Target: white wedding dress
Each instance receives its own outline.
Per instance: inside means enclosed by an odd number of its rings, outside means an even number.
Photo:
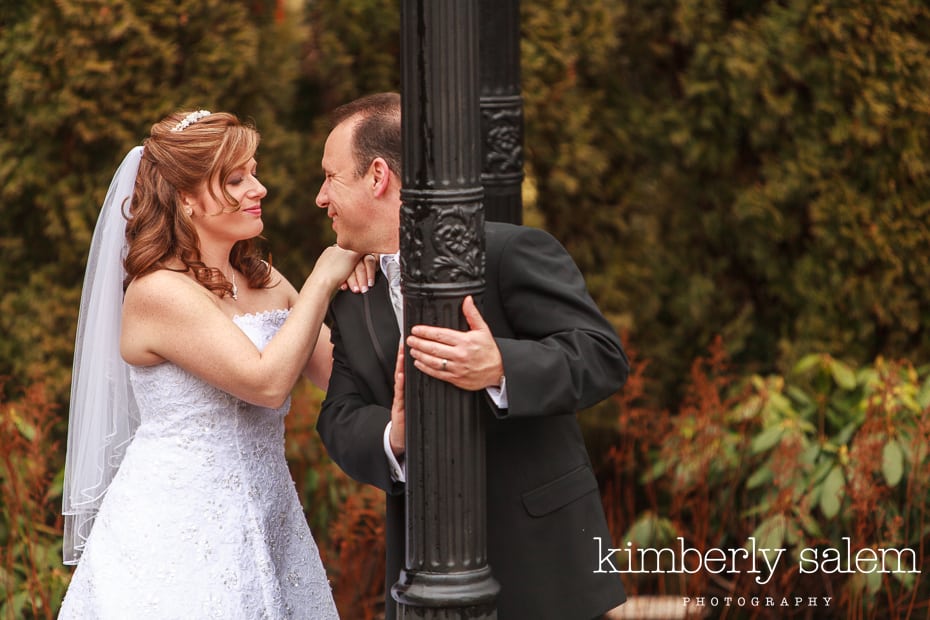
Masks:
[[[171,363],[130,368],[133,391],[141,413],[141,423],[104,500],[64,600],[59,618],[128,620],[211,619],[329,619],[338,617],[325,571],[301,507],[284,455],[284,418],[291,402],[276,410],[251,405],[213,387]],[[287,317],[287,310],[239,316],[233,320],[262,350]]]

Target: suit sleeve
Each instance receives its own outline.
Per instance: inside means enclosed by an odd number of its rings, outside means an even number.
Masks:
[[[489,274],[489,282],[496,282],[502,306],[513,337],[497,337],[506,376],[509,406],[508,410],[497,410],[498,417],[540,416],[571,413],[591,406],[615,393],[624,383],[629,373],[629,363],[616,332],[597,307],[587,290],[582,274],[561,244],[545,231],[524,227],[518,229],[498,249],[500,256],[489,262],[489,267],[496,266],[496,273]]]
[[[356,377],[347,360],[345,347],[338,321],[331,319],[331,336],[334,347],[333,370],[317,423],[317,429],[330,457],[353,479],[379,487],[389,494],[403,493],[403,484],[393,480],[383,447],[383,437],[386,425],[390,420],[390,410],[386,407],[375,403],[375,399]]]

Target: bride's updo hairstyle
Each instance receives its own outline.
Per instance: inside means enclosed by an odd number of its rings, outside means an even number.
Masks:
[[[195,194],[205,185],[211,196],[220,204],[226,204],[229,211],[236,211],[240,206],[226,189],[226,181],[233,171],[247,164],[257,151],[260,136],[254,126],[243,123],[233,114],[200,112],[178,112],[153,125],[149,137],[143,141],[144,150],[137,175],[126,227],[127,254],[125,259],[126,285],[135,278],[162,268],[168,268],[175,258],[184,264],[182,271],[190,271],[203,286],[222,297],[232,293],[232,286],[219,269],[207,267],[202,261],[198,236],[180,194]],[[251,287],[260,289],[270,285],[270,266],[262,260],[252,239],[235,242],[230,255],[230,263],[246,277]],[[222,190],[222,196],[216,196],[214,188],[217,184]]]

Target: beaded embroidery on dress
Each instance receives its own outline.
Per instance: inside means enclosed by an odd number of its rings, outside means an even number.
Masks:
[[[326,573],[300,504],[284,455],[284,419],[291,401],[276,410],[251,405],[213,387],[171,363],[130,368],[131,385],[143,419],[104,500],[64,600],[59,618],[102,619],[338,619]],[[235,317],[234,321],[262,350],[287,317],[286,309]]]

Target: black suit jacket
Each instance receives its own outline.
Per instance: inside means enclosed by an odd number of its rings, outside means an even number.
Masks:
[[[598,568],[597,536],[612,547],[596,482],[575,413],[606,398],[622,386],[628,373],[628,361],[616,334],[588,294],[581,274],[563,247],[547,232],[527,227],[489,222],[486,226],[486,288],[478,305],[500,348],[506,375],[509,408],[500,410],[486,397],[482,413],[487,416],[487,491],[488,557],[493,575],[502,586],[497,605],[500,620],[588,620],[599,616],[626,599],[618,575],[593,572]],[[381,487],[387,494],[387,586],[390,590],[404,564],[404,485],[392,480],[383,447],[383,432],[390,418],[394,363],[400,335],[384,278],[380,277],[367,294],[338,293],[329,308],[335,357],[333,371],[317,427],[330,456],[354,479]],[[387,619],[394,618],[395,604],[388,595]]]

